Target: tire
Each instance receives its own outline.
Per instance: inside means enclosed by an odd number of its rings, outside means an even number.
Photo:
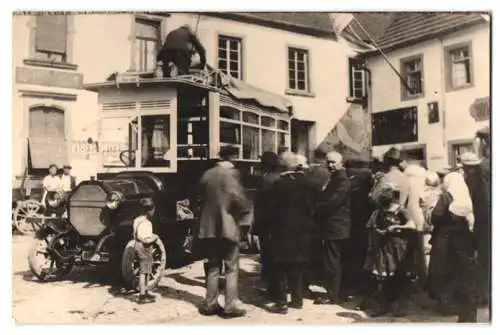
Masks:
[[[52,253],[47,252],[48,242],[52,236],[49,235],[45,237],[39,236],[35,237],[28,256],[28,263],[31,271],[41,282],[48,282],[60,280],[70,273],[74,266],[74,260],[69,261],[64,263],[59,260],[54,258]],[[48,264],[48,267],[44,266]]]
[[[39,201],[30,199],[25,201],[20,201],[17,206],[14,210],[13,217],[13,223],[15,227],[18,231],[24,235],[33,236],[39,228],[43,222],[43,218],[42,207]]]
[[[136,254],[135,247],[135,240],[130,240],[125,247],[122,258],[121,270],[124,282],[127,288],[138,290],[139,288],[139,260]],[[158,238],[152,247],[154,248],[153,255],[153,272],[148,279],[146,286],[148,290],[152,290],[157,286],[163,275],[166,263],[166,251],[164,245],[160,239]]]

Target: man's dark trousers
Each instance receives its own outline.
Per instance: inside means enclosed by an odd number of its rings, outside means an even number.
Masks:
[[[340,287],[341,283],[342,269],[342,250],[343,240],[335,239],[327,239],[322,242],[323,253],[324,279],[324,285],[327,292],[328,298],[335,302],[339,302]]]
[[[287,288],[290,288],[292,303],[302,307],[303,301],[303,286],[304,268],[303,264],[296,262],[277,262],[273,264],[273,279],[276,283],[276,294],[274,298],[278,304],[287,304]]]
[[[163,64],[162,66],[163,76],[166,77],[170,76],[169,69],[170,61],[177,67],[179,75],[189,74],[191,59],[188,51],[181,50],[175,49],[166,49],[158,56],[158,60],[161,60]]]

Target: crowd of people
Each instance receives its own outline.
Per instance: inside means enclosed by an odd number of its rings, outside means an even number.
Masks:
[[[304,298],[314,299],[314,304],[340,304],[351,296],[358,295],[364,297],[358,307],[374,317],[392,312],[396,316],[405,315],[412,288],[426,290],[437,303],[437,312],[458,315],[458,322],[476,322],[478,306],[489,303],[491,238],[489,148],[489,134],[478,133],[478,150],[462,154],[456,168],[448,167],[432,172],[421,166],[420,162],[403,156],[400,150],[392,148],[378,161],[367,164],[344,160],[340,152],[332,151],[317,159],[323,163],[309,165],[306,158],[291,152],[276,154],[268,151],[261,156],[262,167],[261,182],[253,201],[253,225],[250,233],[257,236],[260,245],[261,277],[269,303],[268,312],[286,314],[289,308],[302,308]],[[229,318],[245,316],[246,312],[238,304],[239,221],[246,220],[251,205],[245,196],[238,172],[231,162],[238,150],[227,146],[221,153],[221,161],[203,176],[200,189],[202,207],[199,227],[195,233],[194,249],[205,259],[206,297],[199,310],[204,315],[219,315]],[[225,306],[218,305],[219,278],[223,272],[226,279]],[[316,281],[324,287],[326,294],[315,294],[309,288]],[[291,301],[286,300],[291,292]]]

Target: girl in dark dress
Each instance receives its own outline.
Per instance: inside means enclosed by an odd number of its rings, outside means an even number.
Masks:
[[[373,213],[366,226],[370,231],[370,250],[365,268],[370,269],[372,274],[378,280],[378,288],[372,297],[375,304],[372,308],[371,315],[376,316],[386,314],[389,310],[389,305],[394,302],[403,302],[409,283],[409,277],[411,273],[408,242],[415,225],[406,210],[399,202],[399,192],[394,184],[385,184],[380,192],[379,199],[380,208]],[[394,312],[402,316],[405,312],[403,307],[399,303]]]

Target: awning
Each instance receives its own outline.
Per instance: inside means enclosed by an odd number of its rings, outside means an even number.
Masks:
[[[226,89],[235,99],[242,100],[249,100],[253,101],[263,107],[272,108],[276,109],[284,113],[290,113],[292,105],[291,101],[279,95],[274,94],[251,85],[243,81],[236,79],[232,78],[230,85]]]
[[[272,108],[284,113],[291,113],[292,102],[288,99],[282,96],[262,89],[220,72],[221,82],[224,86],[223,89],[229,93],[233,97],[238,100],[252,101],[263,107]],[[210,71],[215,71],[215,68],[207,66]]]
[[[61,168],[65,164],[69,164],[67,145],[66,141],[62,140],[36,139],[32,138],[28,140],[29,166],[34,169],[47,169],[50,164],[55,164]]]

